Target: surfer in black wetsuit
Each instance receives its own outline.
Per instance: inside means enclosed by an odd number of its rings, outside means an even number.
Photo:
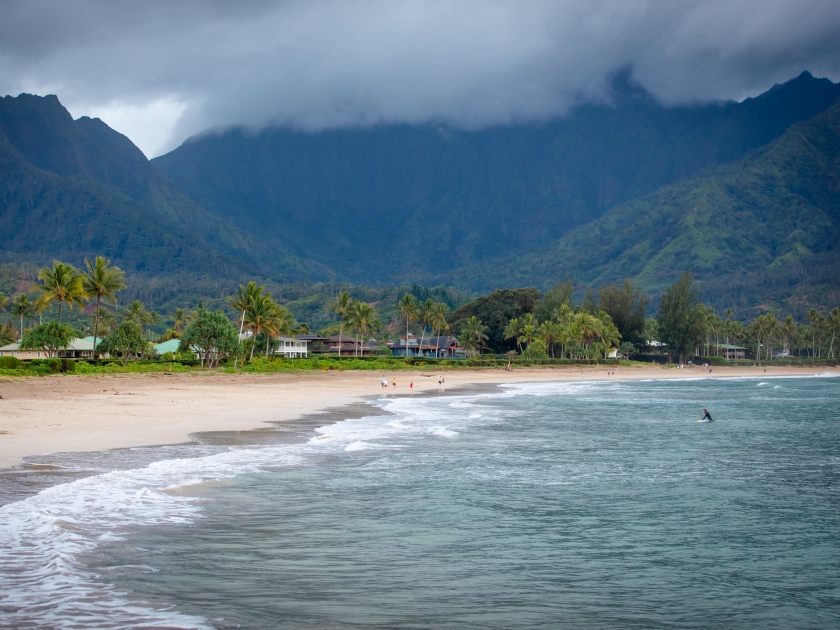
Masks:
[[[703,410],[704,414],[701,420],[706,420],[709,422],[713,422],[713,420],[711,416],[708,411],[704,408]]]

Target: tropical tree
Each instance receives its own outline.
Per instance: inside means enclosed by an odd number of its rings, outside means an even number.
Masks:
[[[607,313],[623,339],[632,342],[638,343],[642,341],[645,323],[645,316],[649,300],[646,294],[638,287],[634,286],[629,279],[625,279],[621,285],[605,285],[598,290],[598,309]]]
[[[85,259],[86,268],[83,273],[83,289],[89,298],[96,298],[95,320],[93,328],[93,340],[94,358],[97,354],[97,342],[101,301],[106,300],[116,302],[116,293],[126,288],[124,281],[125,275],[119,267],[111,267],[111,261],[97,255],[93,263],[89,259]]]
[[[521,334],[518,340],[520,343],[524,343],[529,346],[537,336],[538,332],[538,324],[532,313],[528,313],[521,319]]]
[[[430,322],[435,304],[434,300],[429,296],[419,307],[419,323],[421,326],[421,337],[419,349],[421,353],[423,344],[426,327]]]
[[[12,343],[16,340],[16,332],[17,332],[11,322],[5,322],[0,328],[0,346],[6,345]]]
[[[660,302],[657,319],[661,340],[669,345],[678,357],[679,361],[683,362],[687,353],[695,348],[703,337],[703,314],[698,308],[698,302],[696,290],[693,286],[693,278],[690,272],[686,271],[678,280],[667,289]]]
[[[251,301],[246,310],[245,319],[245,324],[253,331],[254,341],[251,346],[250,359],[253,360],[256,337],[263,330],[270,332],[276,322],[277,314],[277,305],[272,298],[270,293],[266,292],[255,296]]]
[[[139,300],[134,300],[126,307],[121,320],[135,323],[142,327],[143,325],[151,322],[151,314]]]
[[[834,358],[834,352],[833,348],[835,337],[840,329],[840,308],[834,307],[827,318],[827,322],[828,330],[831,334],[831,339],[829,351],[829,357]]]
[[[167,335],[171,338],[180,338],[186,325],[189,323],[189,316],[185,308],[177,307],[168,315],[172,322],[172,327],[167,330]]]
[[[236,329],[221,310],[213,313],[201,308],[194,319],[186,327],[180,341],[179,352],[192,352],[192,348],[196,348],[200,355],[202,367],[216,367],[221,359],[238,351],[240,345]]]
[[[10,302],[9,297],[5,295],[1,290],[0,293],[0,312],[5,312]]]
[[[33,305],[26,293],[20,293],[14,297],[12,303],[10,311],[13,316],[19,318],[20,332],[19,339],[23,339],[23,321],[24,317],[30,317],[33,313]]]
[[[102,340],[98,350],[113,357],[118,357],[123,364],[134,358],[138,358],[145,353],[148,346],[141,325],[132,319],[124,319],[109,335]]]
[[[461,336],[459,340],[464,348],[469,352],[479,352],[488,338],[486,334],[488,328],[474,315],[463,321],[461,328]]]
[[[20,345],[21,349],[28,350],[41,350],[46,352],[50,358],[60,349],[66,348],[69,343],[76,337],[76,331],[69,325],[56,322],[49,322],[35,327],[27,332],[23,337]]]
[[[504,329],[504,339],[514,339],[517,345],[517,349],[521,355],[522,350],[521,346],[522,328],[522,321],[518,318],[511,318]]]
[[[265,353],[267,357],[269,353],[269,344],[270,342],[269,335],[273,334],[277,336],[288,335],[292,334],[292,330],[296,324],[295,320],[290,311],[284,306],[275,303],[274,304],[274,311],[265,329],[266,335],[266,346]]]
[[[554,357],[554,348],[560,339],[564,328],[560,322],[548,320],[541,324],[538,330],[539,339],[543,341],[547,350],[550,354],[552,359]]]
[[[406,337],[405,346],[406,356],[408,356],[408,350],[409,328],[412,321],[418,319],[419,315],[419,309],[416,297],[412,294],[409,293],[404,295],[398,302],[398,310],[400,318],[405,323],[406,329]]]
[[[817,334],[821,335],[821,331],[824,319],[816,308],[811,308],[808,313],[807,318],[809,322],[812,339],[812,357],[817,356],[816,353],[818,349],[817,340]]]
[[[363,343],[366,335],[379,329],[382,324],[378,318],[375,309],[371,304],[355,301],[351,306],[347,314],[348,323],[356,332],[360,340],[359,346]],[[361,355],[362,351],[360,346],[357,352]]]
[[[449,326],[447,319],[450,309],[448,305],[444,302],[440,302],[435,304],[431,314],[430,325],[434,330],[437,330],[437,336],[438,340],[436,344],[436,358],[439,358],[440,337],[443,330],[448,330]]]
[[[239,334],[241,335],[245,320],[245,314],[252,300],[257,296],[262,294],[264,287],[258,285],[253,281],[249,281],[247,285],[240,284],[235,295],[228,298],[228,302],[237,312],[241,312]]]
[[[795,335],[797,327],[795,322],[792,316],[788,315],[780,325],[779,330],[784,350],[791,354],[791,341]]]
[[[343,290],[336,298],[331,307],[332,312],[336,314],[339,318],[339,323],[340,327],[339,332],[339,356],[341,356],[342,343],[343,339],[343,328],[348,312],[353,301],[348,292]]]
[[[59,301],[58,322],[61,323],[63,306],[66,301],[69,309],[75,306],[82,306],[87,297],[84,287],[84,277],[75,268],[70,265],[54,260],[52,267],[44,267],[39,272],[38,279],[42,282],[33,286],[31,290],[40,293],[39,299],[44,306],[54,301]]]

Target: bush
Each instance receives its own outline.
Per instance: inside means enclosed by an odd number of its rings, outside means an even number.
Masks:
[[[47,364],[52,373],[60,373],[62,370],[62,361],[57,358],[52,358],[47,361]]]
[[[19,359],[15,357],[10,356],[8,357],[4,356],[0,358],[0,369],[21,369],[23,366],[23,362]]]
[[[526,360],[541,359],[547,359],[548,357],[547,350],[545,344],[542,340],[534,340],[522,354],[522,359]]]
[[[61,359],[61,371],[64,373],[75,373],[75,360],[64,358],[66,359]]]

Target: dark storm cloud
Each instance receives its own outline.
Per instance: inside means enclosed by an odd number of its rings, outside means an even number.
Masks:
[[[833,1],[724,0],[690,1],[598,0],[545,2],[449,2],[347,1],[310,0],[306,2],[11,2],[0,5],[0,92],[55,92],[75,115],[103,112],[115,120],[122,119],[127,134],[149,153],[171,132],[170,144],[208,127],[236,124],[261,125],[270,122],[312,129],[341,125],[438,120],[466,127],[548,118],[564,113],[576,99],[604,99],[607,76],[631,65],[636,79],[666,103],[745,97],[808,69],[818,76],[840,77],[840,3]]]

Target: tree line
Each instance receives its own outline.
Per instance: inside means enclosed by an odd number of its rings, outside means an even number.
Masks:
[[[719,356],[722,346],[744,344],[757,359],[771,359],[778,348],[791,355],[836,358],[835,344],[840,330],[840,307],[825,314],[811,308],[804,323],[766,313],[746,323],[734,319],[730,309],[721,315],[699,301],[691,272],[686,272],[663,293],[654,317],[646,317],[650,299],[628,280],[587,292],[580,305],[573,302],[575,284],[568,279],[543,294],[535,289],[496,290],[451,312],[446,301],[419,300],[414,292],[407,292],[397,301],[397,314],[386,328],[372,303],[352,299],[348,291],[340,291],[328,306],[337,319],[340,355],[346,333],[355,335],[353,355],[361,355],[365,337],[382,333],[399,337],[416,332],[422,347],[427,337],[439,338],[445,333],[454,334],[468,356],[487,350],[537,358],[598,359],[615,349],[625,356],[661,346],[681,362],[694,355]],[[94,305],[89,331],[94,340],[95,355],[107,354],[125,359],[153,356],[151,328],[165,319],[136,299],[116,313],[107,306],[117,306],[117,294],[126,288],[124,272],[100,255],[86,260],[81,271],[59,260],[41,269],[31,290],[8,297],[0,293],[0,309],[15,319],[0,327],[0,346],[20,338],[22,349],[42,349],[51,356],[81,334],[62,321],[65,310]],[[308,325],[296,322],[291,312],[260,285],[253,281],[241,285],[226,302],[238,315],[233,321],[222,311],[209,312],[200,302],[195,310],[176,308],[168,316],[173,325],[157,340],[178,339],[181,356],[199,355],[203,365],[214,366],[227,355],[253,359],[257,353],[270,357],[277,346],[279,336],[309,333]],[[56,321],[42,322],[44,311],[57,305]],[[37,317],[39,324],[24,330],[24,318]]]

